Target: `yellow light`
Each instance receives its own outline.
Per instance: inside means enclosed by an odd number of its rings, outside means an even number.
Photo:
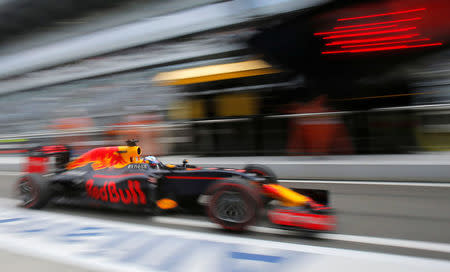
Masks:
[[[212,65],[184,69],[167,72],[162,72],[156,75],[152,80],[160,85],[184,85],[204,82],[228,79],[245,77],[268,74],[279,73],[280,70],[273,68],[268,64],[261,60],[250,60],[241,62],[224,64]]]

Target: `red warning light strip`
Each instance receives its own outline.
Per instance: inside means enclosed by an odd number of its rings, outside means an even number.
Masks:
[[[380,43],[376,43],[362,44],[354,45],[340,46],[343,48],[350,48],[361,47],[374,46],[385,45],[403,43],[407,43],[423,41],[428,41],[431,39],[427,38],[425,38],[421,39],[405,40],[400,41],[386,42]]]
[[[388,33],[403,32],[411,30],[416,29],[416,27],[409,27],[405,28],[397,29],[378,31],[368,32],[361,33],[357,33],[338,35],[334,35],[322,38],[325,39],[335,39],[349,37],[365,36],[374,35],[384,34]]]
[[[342,21],[355,20],[369,18],[385,16],[392,15],[408,13],[422,11],[426,10],[426,8],[417,8],[419,9],[414,9],[401,11],[391,12],[388,13],[376,14],[364,16],[355,17],[343,18],[338,19],[337,21]]]
[[[376,42],[379,41],[395,40],[406,39],[414,37],[420,35],[418,34],[409,34],[405,35],[402,35],[386,37],[378,38],[365,39],[351,40],[337,41],[325,44],[328,46],[339,45],[347,44],[360,43]]]
[[[441,43],[429,43],[431,44],[411,45],[404,45],[385,47],[380,47],[361,49],[347,50],[329,51],[325,51],[321,53],[323,54],[331,54],[352,53],[370,52],[379,51],[383,51],[392,50],[405,49],[423,47],[439,46],[443,44]]]
[[[389,28],[399,26],[397,25],[390,25],[386,26],[381,26],[366,28],[355,29],[347,30],[335,31],[325,32],[321,32],[315,33],[313,34],[317,36],[322,35],[335,34],[344,33],[360,31],[370,30],[386,28]]]
[[[406,19],[396,20],[381,22],[372,23],[364,24],[352,25],[348,26],[344,26],[334,27],[334,29],[342,29],[358,27],[363,27],[376,25],[385,24],[396,23],[412,21],[420,20],[423,18],[419,17],[413,17],[415,18],[410,18]]]

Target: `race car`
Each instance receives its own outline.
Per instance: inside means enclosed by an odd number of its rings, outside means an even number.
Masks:
[[[169,211],[180,210],[195,203],[206,207],[206,213],[212,221],[229,230],[242,231],[255,222],[261,214],[266,214],[269,221],[280,227],[317,231],[331,231],[335,229],[336,219],[332,209],[315,201],[311,198],[280,185],[274,173],[268,168],[262,165],[248,165],[243,169],[236,169],[215,167],[205,168],[191,165],[185,160],[179,165],[161,163],[155,156],[141,157],[142,151],[135,141],[128,141],[126,146],[101,147],[93,149],[70,161],[70,150],[65,146],[44,146],[31,150],[29,158],[24,170],[28,173],[18,179],[15,189],[18,197],[22,200],[20,206],[31,209],[40,209],[50,202],[63,203],[76,203],[96,207],[106,207],[130,210],[154,214],[163,214]],[[51,157],[53,170],[46,169]]]

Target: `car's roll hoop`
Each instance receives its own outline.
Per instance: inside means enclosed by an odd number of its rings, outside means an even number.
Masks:
[[[137,146],[137,143],[140,141],[136,139],[130,139],[126,141],[127,146],[132,147]]]

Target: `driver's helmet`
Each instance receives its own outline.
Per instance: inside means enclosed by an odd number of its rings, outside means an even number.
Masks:
[[[153,166],[153,168],[157,166],[159,162],[155,156],[146,156],[145,159],[145,161],[149,163],[152,168]]]

